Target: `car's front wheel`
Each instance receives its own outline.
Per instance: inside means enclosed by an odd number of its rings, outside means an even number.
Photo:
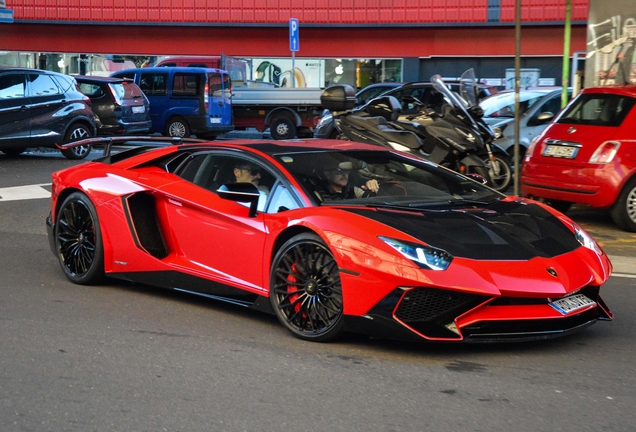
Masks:
[[[92,137],[92,133],[86,125],[78,123],[71,126],[65,137],[65,143],[71,142]],[[77,160],[86,158],[92,149],[92,145],[83,145],[63,150],[60,152],[67,158],[71,160]]]
[[[59,262],[67,278],[76,284],[96,284],[104,277],[103,247],[100,226],[96,211],[90,199],[84,194],[80,192],[74,192],[65,199],[59,209],[57,216],[54,234],[57,248]]]
[[[283,245],[274,258],[270,278],[270,301],[279,320],[293,335],[303,340],[324,342],[335,339],[342,333],[343,323],[343,298],[338,266],[333,255],[319,236],[309,233],[295,235]]]
[[[621,191],[617,200],[611,210],[611,216],[616,225],[625,231],[636,232],[636,176],[629,181],[627,183]]]

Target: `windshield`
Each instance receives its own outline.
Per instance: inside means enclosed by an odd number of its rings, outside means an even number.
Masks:
[[[495,117],[514,118],[515,112],[515,92],[507,92],[505,93],[498,93],[484,99],[479,103],[486,117]],[[522,115],[530,108],[544,97],[548,93],[537,91],[524,91],[519,93],[520,107],[520,115]]]
[[[315,152],[281,154],[276,156],[279,160],[305,189],[316,205],[346,204],[351,205],[383,205],[407,207],[431,207],[457,202],[471,201],[486,204],[503,197],[503,195],[453,171],[442,168],[432,163],[416,158],[412,158],[388,151],[313,151]],[[374,193],[374,184],[380,187]]]
[[[569,104],[557,121],[557,123],[619,127],[632,108],[636,100],[630,97],[613,94],[581,94]]]
[[[473,69],[471,68],[462,74],[460,81],[460,93],[463,99],[468,102],[469,106],[477,106],[477,81]]]

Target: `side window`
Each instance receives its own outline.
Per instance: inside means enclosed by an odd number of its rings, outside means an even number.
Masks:
[[[217,73],[208,73],[208,77],[209,95],[215,97],[221,97],[223,94],[223,83],[221,74]]]
[[[538,111],[542,112],[550,112],[555,115],[561,110],[561,95],[560,95],[553,97],[545,103],[543,107]]]
[[[6,74],[0,75],[0,99],[8,99],[21,98],[25,97],[25,79],[23,74]]]
[[[172,94],[175,96],[195,96],[199,94],[198,82],[199,74],[179,73],[175,73],[174,76],[172,90]]]
[[[283,185],[279,183],[272,192],[268,207],[267,208],[267,213],[276,213],[283,209],[290,210],[294,209],[299,207],[299,206],[288,189],[288,188]]]
[[[80,83],[79,85],[82,92],[83,93],[91,98],[96,98],[100,97],[104,95],[104,93],[101,87],[101,86],[95,84],[87,83]]]
[[[158,96],[167,94],[167,85],[168,73],[142,73],[140,81],[140,87],[143,92],[147,95]]]
[[[43,74],[32,74],[28,74],[30,85],[30,89],[29,96],[48,96],[60,94],[60,90],[56,84],[50,76]]]

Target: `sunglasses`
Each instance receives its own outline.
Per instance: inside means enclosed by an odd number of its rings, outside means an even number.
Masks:
[[[253,168],[245,167],[241,167],[240,170],[244,170],[249,172],[251,174],[249,175],[255,176],[261,173],[260,168]]]
[[[334,173],[338,175],[342,175],[344,174],[348,175],[350,170],[346,170],[338,168],[336,169],[330,170],[331,173]]]

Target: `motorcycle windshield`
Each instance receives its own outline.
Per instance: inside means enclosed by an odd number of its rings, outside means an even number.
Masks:
[[[467,108],[460,100],[459,96],[448,88],[440,75],[436,74],[430,78],[430,80],[434,89],[445,96],[452,104],[458,117],[461,119],[471,127],[478,131],[478,127],[471,115],[468,113]]]
[[[477,83],[474,71],[475,70],[471,68],[463,73],[460,79],[460,93],[463,98],[469,103],[469,106],[474,106],[478,104],[477,95]]]

